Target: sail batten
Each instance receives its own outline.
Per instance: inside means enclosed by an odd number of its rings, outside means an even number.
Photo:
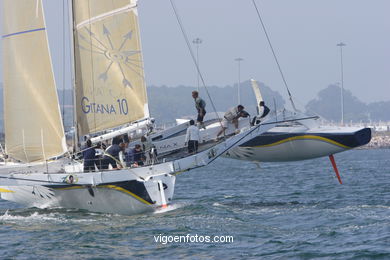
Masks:
[[[3,11],[3,54],[4,88],[4,118],[6,153],[12,157],[23,162],[32,162],[41,161],[61,155],[67,151],[65,139],[51,61],[42,4],[34,0],[2,0]]]
[[[46,30],[46,29],[44,26],[43,28],[39,28],[23,31],[12,33],[5,35],[2,36],[2,38],[7,38],[13,36],[19,35],[22,34],[29,33],[33,32]]]
[[[91,18],[81,22],[75,26],[77,27],[75,28],[79,29],[84,26],[91,23],[116,15],[129,11],[131,9],[136,7],[136,4],[129,4],[130,5],[110,11]]]
[[[149,117],[143,64],[136,6],[136,1],[122,0],[115,1],[95,0],[86,0],[84,1],[73,1],[75,28],[74,32],[75,48],[76,94],[76,105],[78,128],[80,134],[84,135],[118,127],[141,119]]]

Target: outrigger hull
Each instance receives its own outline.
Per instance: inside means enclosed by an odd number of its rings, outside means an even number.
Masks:
[[[338,127],[314,129],[305,129],[297,127],[277,127],[263,134],[262,134],[243,144],[230,150],[226,155],[226,157],[243,160],[262,162],[280,162],[295,161],[311,159],[327,156],[365,145],[371,140],[371,128]]]

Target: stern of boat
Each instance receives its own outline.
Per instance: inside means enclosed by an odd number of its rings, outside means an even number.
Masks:
[[[175,180],[175,176],[168,174],[162,174],[149,177],[146,180],[141,178],[116,182],[107,182],[96,185],[84,185],[64,183],[63,185],[56,184],[40,185],[0,186],[0,198],[9,201],[30,207],[45,208],[58,207],[80,209],[87,210],[93,212],[109,213],[125,215],[131,215],[149,212],[161,207],[166,207],[172,200],[174,192]]]
[[[160,207],[165,207],[172,200],[175,182],[175,176],[165,174],[153,176],[145,180],[141,179],[101,184],[95,186],[85,185],[82,186],[78,185],[60,188],[55,188],[55,193],[58,198],[60,207],[71,208],[77,208],[95,212],[120,214],[123,215],[133,215],[152,211]]]

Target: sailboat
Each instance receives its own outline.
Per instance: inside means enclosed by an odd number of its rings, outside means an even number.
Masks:
[[[0,168],[0,198],[31,207],[59,207],[81,209],[90,211],[131,215],[153,210],[160,207],[165,207],[172,202],[176,177],[178,173],[207,165],[233,147],[239,145],[268,130],[276,124],[271,121],[243,130],[240,134],[215,142],[208,138],[203,139],[197,154],[187,154],[184,147],[165,150],[160,147],[158,158],[151,164],[138,167],[128,167],[124,165],[120,170],[98,170],[91,172],[83,172],[83,161],[77,159],[77,153],[67,147],[52,67],[42,1],[32,0],[3,0],[3,37],[5,150],[8,157],[13,159],[13,163],[7,163]],[[137,0],[100,1],[96,0],[78,1],[74,0],[71,7],[73,51],[75,119],[75,144],[79,143],[82,136],[93,136],[94,141],[106,140],[146,125],[150,121],[138,23]]]

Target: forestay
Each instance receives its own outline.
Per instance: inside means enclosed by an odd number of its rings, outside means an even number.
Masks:
[[[3,59],[4,81],[4,116],[6,151],[9,156],[24,162],[42,161],[62,154],[67,150],[54,78],[49,51],[43,9],[41,1],[33,0],[2,0],[3,22]]]
[[[140,40],[136,1],[122,0],[111,1],[101,0],[88,0],[78,1],[74,0],[73,5],[75,25],[74,35],[75,39],[76,94],[76,105],[78,128],[79,133],[83,135],[117,127],[137,120],[149,117]]]

